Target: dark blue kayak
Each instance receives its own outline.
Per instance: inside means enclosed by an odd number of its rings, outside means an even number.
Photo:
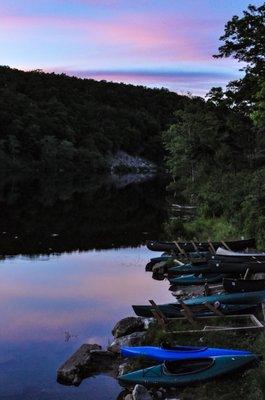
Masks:
[[[166,360],[171,361],[184,359],[191,358],[200,358],[216,356],[233,355],[249,355],[252,353],[244,350],[224,349],[220,348],[196,347],[179,346],[175,347],[166,347],[142,346],[137,347],[121,347],[121,354],[125,357],[142,357],[142,356],[154,359],[160,361],[164,361]]]
[[[225,315],[230,315],[236,313],[248,312],[258,305],[256,304],[225,304],[219,303],[218,309]],[[181,312],[181,306],[177,303],[171,303],[158,306],[159,308],[167,318],[185,318]],[[136,315],[144,317],[153,317],[152,310],[152,305],[133,305],[132,307]],[[206,310],[194,311],[195,316],[200,317],[205,317],[214,315],[214,313],[206,308],[204,309]]]
[[[207,274],[197,274],[185,275],[172,278],[169,278],[170,283],[173,285],[179,286],[200,285],[207,283],[218,283],[222,281],[222,279],[226,277],[228,275],[217,273],[211,273]]]

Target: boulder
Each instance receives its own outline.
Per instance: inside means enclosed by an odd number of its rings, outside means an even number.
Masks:
[[[144,324],[144,329],[147,330],[151,327],[150,326],[154,324],[155,323],[155,319],[153,318],[145,318],[141,317]]]
[[[91,374],[95,374],[100,373],[104,371],[108,371],[112,370],[116,357],[114,353],[107,351],[103,351],[99,345],[95,344],[83,344],[67,361],[58,368],[57,373],[57,381],[62,384],[67,385],[73,385],[77,386],[81,383],[83,379],[87,377]]]
[[[138,317],[127,317],[117,322],[112,331],[112,335],[116,338],[131,334],[131,333],[143,331],[145,328],[145,324],[142,318]]]
[[[136,384],[134,388],[132,394],[133,400],[152,400],[152,397],[148,391],[145,387],[139,384]]]
[[[133,400],[133,398],[132,394],[127,394],[124,399],[125,400]]]
[[[132,334],[118,338],[115,339],[108,348],[109,351],[115,353],[120,353],[120,350],[121,346],[135,346],[140,345],[142,344],[145,337],[145,332],[134,332]]]
[[[118,370],[118,376],[124,375],[125,374],[131,371],[132,367],[131,363],[129,362],[131,361],[128,361],[124,363],[119,365]]]

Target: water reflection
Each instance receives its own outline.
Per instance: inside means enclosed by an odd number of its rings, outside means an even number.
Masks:
[[[0,179],[0,209],[1,213],[0,228],[0,248],[3,255],[15,255],[20,254],[33,255],[61,253],[67,251],[98,249],[103,249],[117,247],[136,246],[157,235],[166,216],[167,206],[164,193],[165,187],[165,182],[158,179],[151,180],[136,184],[130,184],[119,187],[110,180],[97,177],[87,179],[74,177],[68,178],[62,176],[51,179],[26,179],[14,177],[12,181]]]
[[[82,342],[96,342],[106,346],[111,337],[111,330],[116,321],[125,316],[134,315],[130,304],[144,302],[149,298],[153,298],[160,302],[172,300],[166,282],[155,282],[145,270],[145,265],[152,253],[143,247],[106,249],[113,246],[125,246],[130,243],[134,246],[144,241],[147,235],[142,232],[149,232],[150,237],[158,235],[166,209],[162,184],[154,186],[154,183],[148,182],[137,186],[130,186],[119,189],[109,186],[113,197],[99,183],[94,193],[74,191],[69,198],[52,195],[48,203],[45,191],[28,191],[32,195],[28,199],[23,190],[16,196],[10,197],[8,188],[2,192],[2,206],[6,211],[1,222],[1,232],[8,232],[2,235],[0,243],[4,260],[0,262],[0,400],[32,400],[87,399],[99,400],[116,399],[121,390],[116,380],[104,375],[86,380],[78,388],[66,387],[56,384],[56,369]],[[53,244],[53,250],[47,250],[46,240],[56,240]],[[92,247],[103,248],[106,250],[85,250]],[[50,233],[60,233],[52,238]],[[48,254],[40,257],[40,253]],[[57,254],[52,254],[56,250]]]

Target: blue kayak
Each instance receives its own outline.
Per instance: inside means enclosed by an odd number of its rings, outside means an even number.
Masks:
[[[142,357],[142,356],[154,359],[160,361],[172,361],[190,358],[202,358],[215,356],[236,355],[249,355],[252,353],[244,350],[224,349],[220,348],[196,347],[181,346],[173,347],[165,347],[143,346],[137,347],[121,347],[121,354],[125,357]]]

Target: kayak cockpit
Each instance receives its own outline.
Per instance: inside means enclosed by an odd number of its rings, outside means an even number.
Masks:
[[[167,343],[162,343],[161,346],[164,350],[178,351],[189,352],[199,352],[207,350],[207,347],[198,347],[180,346],[173,346]]]
[[[192,374],[200,372],[212,367],[215,361],[214,358],[203,358],[199,359],[189,359],[174,361],[165,361],[163,365],[163,370],[164,374],[173,375],[181,375]]]

